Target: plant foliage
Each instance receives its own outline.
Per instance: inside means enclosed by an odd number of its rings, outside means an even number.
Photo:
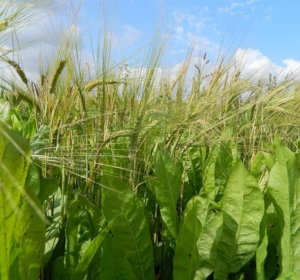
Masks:
[[[19,64],[3,53],[0,59],[12,68],[15,78],[2,76],[0,83],[0,279],[54,280],[59,279],[85,280],[104,279],[193,279],[197,280],[214,279],[300,279],[300,203],[299,110],[300,106],[299,83],[290,76],[279,82],[271,75],[268,81],[241,77],[236,61],[222,59],[210,70],[204,53],[191,80],[187,78],[193,50],[189,49],[185,60],[175,77],[161,74],[163,56],[167,49],[167,40],[156,33],[141,67],[129,59],[116,65],[111,53],[112,43],[108,33],[99,43],[101,48],[90,68],[82,63],[77,38],[64,37],[56,56],[37,82],[31,81]],[[18,24],[25,15],[25,6],[21,6],[11,18]],[[0,10],[0,28],[7,28],[5,18],[11,9]]]

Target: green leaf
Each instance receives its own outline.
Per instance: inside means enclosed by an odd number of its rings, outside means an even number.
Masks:
[[[217,255],[217,245],[221,234],[223,217],[219,207],[215,203],[211,201],[205,193],[202,193],[192,198],[198,200],[198,218],[202,225],[202,231],[197,244],[201,263],[197,270],[195,279],[205,279],[213,272],[216,261]]]
[[[8,101],[7,101],[2,104],[0,102],[0,120],[9,124],[11,124],[10,115],[10,105]]]
[[[116,239],[109,235],[108,234],[102,244],[102,249],[103,251],[101,260],[100,277],[101,280],[138,280],[133,273],[130,264],[121,248]]]
[[[15,230],[16,222],[17,217],[22,213],[18,205],[19,205],[21,198],[21,192],[24,188],[28,168],[29,164],[28,161],[30,154],[30,147],[27,141],[22,136],[8,128],[7,125],[0,121],[0,210],[0,271],[0,279],[9,279],[10,252],[12,235]]]
[[[46,235],[45,248],[43,260],[43,265],[46,266],[52,255],[56,245],[58,243],[60,235],[61,214],[60,213],[56,213],[53,218],[52,222],[51,222],[50,226],[47,227],[46,231]]]
[[[267,185],[269,175],[269,171],[271,170],[275,163],[275,158],[270,154],[265,152],[259,151],[255,156],[251,165],[250,173],[251,171],[251,173],[256,179],[262,192],[265,193],[265,192]]]
[[[236,146],[234,142],[229,140],[225,141],[223,140],[221,143],[220,150],[215,167],[215,174],[216,194],[217,194],[215,199],[216,201],[220,201],[223,195],[223,192],[226,184],[233,169],[236,164],[238,158],[238,152]],[[223,139],[226,135],[228,131],[225,131],[227,132],[222,134]]]
[[[296,274],[292,272],[291,272],[284,274],[277,278],[275,279],[278,280],[299,280],[300,276],[299,274]]]
[[[264,165],[268,167],[269,170],[271,170],[275,163],[276,162],[274,158],[271,154],[265,152],[259,151],[255,156],[251,166],[250,172],[257,180],[261,177],[262,173],[262,168],[263,170]]]
[[[48,126],[44,125],[41,125],[35,134],[32,138],[30,142],[30,146],[31,146],[33,150],[33,154],[38,155],[44,155],[46,151],[47,145],[48,147],[49,131],[50,131]]]
[[[26,184],[27,186],[32,188],[36,196],[37,194],[38,196],[40,189],[40,177],[38,169],[36,165],[32,162],[29,165],[27,178],[26,179]]]
[[[260,229],[260,240],[256,253],[256,272],[257,280],[264,280],[266,279],[265,274],[265,261],[267,257],[268,236],[267,233],[267,217],[266,213],[265,213],[261,222]]]
[[[218,191],[216,187],[215,179],[215,175],[216,163],[219,155],[221,142],[217,141],[219,142],[215,143],[210,153],[209,154],[205,164],[205,167],[203,179],[203,191],[208,194],[209,198],[214,201]]]
[[[144,214],[144,210],[140,201],[130,189],[117,177],[109,176],[103,176],[102,184],[107,187],[102,188],[102,208],[105,218],[108,222],[117,217],[119,218],[112,229],[113,235],[125,254],[131,266],[133,272],[137,279],[154,279],[154,269],[153,246],[151,241],[149,228],[147,220]]]
[[[223,228],[217,248],[217,257],[214,275],[214,279],[227,279],[229,274],[239,271],[243,266],[249,262],[255,253],[260,238],[259,233],[259,228],[264,212],[264,203],[262,195],[255,179],[245,168],[242,162],[239,161],[234,168],[230,176],[224,191],[222,202],[223,220]]]
[[[51,179],[45,178],[40,178],[40,190],[38,194],[38,197],[40,201],[42,204],[51,196],[57,191],[58,187],[58,182],[57,178],[49,178]]]
[[[99,236],[95,237],[86,250],[70,279],[73,280],[82,280],[83,278],[86,274],[88,269],[91,264],[93,259],[101,245],[104,239],[112,228],[116,220],[117,219],[112,219],[108,224],[98,235]]]
[[[197,246],[197,242],[200,236],[202,229],[201,224],[197,216],[198,210],[198,200],[191,200],[187,205],[186,209],[185,209],[183,218],[180,225],[180,231],[176,240],[176,247],[174,259],[173,264],[174,265],[173,272],[173,279],[177,280],[186,279],[194,279],[195,274],[197,269],[200,264],[200,259]]]
[[[61,257],[56,258],[51,269],[52,269],[52,275],[51,280],[69,280],[70,278],[68,275],[67,271],[66,271],[64,262],[64,258],[63,256],[59,256]],[[82,278],[80,279],[82,280]]]
[[[270,173],[268,185],[268,191],[271,197],[278,216],[278,220],[281,233],[279,256],[279,259],[281,267],[281,273],[284,274],[292,272],[300,273],[300,245],[299,241],[300,229],[300,199],[299,201],[300,193],[300,173],[298,169],[298,163],[295,154],[282,144],[280,140],[276,139],[274,143],[275,152],[277,160]]]
[[[72,273],[73,274],[82,256],[94,238],[100,231],[102,214],[99,208],[92,204],[88,199],[84,197],[79,195],[76,200],[71,203],[68,209],[68,216],[66,228],[66,250],[65,259],[66,269],[71,277]]]
[[[24,190],[27,195],[22,195],[19,205],[21,212],[16,221],[16,222],[13,234],[20,248],[19,265],[19,269],[20,279],[39,279],[40,272],[45,246],[45,236],[46,228],[44,219],[42,215],[41,206],[39,201],[31,187],[25,186]],[[14,268],[10,269],[14,271]]]
[[[196,148],[192,147],[194,148],[189,149],[188,154],[188,160],[186,168],[186,172],[188,176],[189,180],[192,185],[194,190],[194,194],[199,192],[202,187],[202,175],[205,163],[206,151],[206,147]]]
[[[155,164],[155,175],[157,179],[155,183],[155,192],[157,200],[159,205],[162,218],[173,237],[177,238],[178,228],[178,220],[177,205],[177,201],[179,197],[182,180],[182,174],[179,169],[170,157],[161,151],[158,151],[157,158]]]
[[[279,271],[280,269],[278,260],[279,260],[278,248],[280,240],[282,233],[278,220],[278,216],[275,209],[270,196],[267,192],[264,196],[265,203],[265,207],[266,211],[265,211],[267,227],[267,236],[268,240],[267,249],[267,258],[265,259],[264,269],[265,279],[274,279],[279,276]]]
[[[11,123],[13,130],[19,133],[23,136],[22,131],[24,127],[24,122],[20,116],[18,112],[16,112],[11,115]]]

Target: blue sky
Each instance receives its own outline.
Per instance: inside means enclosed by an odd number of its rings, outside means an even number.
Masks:
[[[167,56],[176,63],[183,59],[193,36],[197,36],[194,54],[195,58],[206,52],[208,58],[214,59],[221,47],[232,54],[236,50],[236,55],[247,56],[246,69],[251,71],[258,67],[263,69],[267,72],[272,72],[276,75],[282,73],[286,74],[296,68],[300,67],[300,2],[296,0],[283,1],[279,0],[248,0],[244,1],[238,0],[191,0],[187,1],[177,0],[119,0],[116,9],[115,31],[116,51],[123,52],[129,51],[148,42],[156,29],[159,20],[163,15],[163,22],[162,27],[166,27],[168,23],[172,26],[174,33]],[[83,4],[82,14],[87,14],[94,24],[99,17],[96,1],[92,0],[85,0]]]
[[[235,39],[236,46],[242,42],[242,46],[257,49],[276,63],[280,63],[285,59],[293,58],[300,61],[300,38],[299,34],[300,12],[300,2],[291,0],[287,1],[277,0],[278,1],[258,0],[237,1],[227,0],[193,0],[185,1],[175,0],[167,1],[143,0],[120,0],[119,4],[117,21],[119,21],[120,26],[128,25],[142,33],[145,37],[153,28],[163,8],[165,10],[164,14],[169,19],[173,17],[176,21],[176,16],[181,19],[179,23],[177,35],[187,40],[188,32],[195,34],[201,38],[205,38],[213,45],[215,44],[220,45],[222,39],[227,37],[228,41],[232,40],[231,34],[238,37]],[[90,3],[94,1],[86,1],[86,4]]]
[[[250,72],[261,70],[267,74],[271,72],[276,75],[285,75],[300,67],[300,2],[296,0],[283,1],[279,0],[185,0],[124,0],[114,1],[82,0],[80,14],[81,21],[77,22],[77,28],[82,28],[82,24],[90,25],[90,30],[85,29],[85,52],[89,53],[90,33],[95,36],[101,32],[101,24],[104,20],[102,11],[103,2],[107,3],[108,10],[115,14],[113,52],[117,55],[117,59],[122,59],[131,54],[149,42],[157,28],[157,24],[163,16],[162,28],[166,28],[169,24],[173,33],[172,39],[165,58],[173,65],[183,60],[192,38],[197,35],[193,57],[193,63],[206,51],[208,59],[215,60],[219,49],[229,51],[235,59],[244,58],[245,71]],[[43,48],[46,53],[51,53],[57,44],[58,39],[49,35],[53,33],[53,27],[58,28],[60,19],[65,20],[69,15],[65,6],[60,5],[55,8],[49,8],[42,22],[39,22],[28,29],[20,37],[35,40],[35,44],[31,45],[22,55],[23,64],[34,74],[39,58],[37,50],[41,46],[40,41],[44,40]],[[74,0],[75,6],[81,0]],[[58,0],[54,0],[50,3],[62,2]],[[114,2],[118,4],[114,10]],[[72,0],[66,0],[69,5]],[[56,22],[53,18],[59,18]]]

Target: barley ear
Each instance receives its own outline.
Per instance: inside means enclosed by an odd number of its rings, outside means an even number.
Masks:
[[[83,112],[84,117],[86,117],[87,113],[85,105],[85,100],[83,94],[79,88],[77,88],[75,89],[77,94],[79,98],[80,104],[79,104],[81,108],[81,109]]]
[[[52,77],[49,90],[49,93],[54,93],[55,89],[58,79],[59,76],[63,70],[66,64],[66,60],[61,60]]]
[[[85,91],[88,92],[92,91],[95,87],[105,84],[116,84],[119,82],[112,80],[105,80],[105,82],[102,81],[104,80],[93,80],[89,82],[88,82],[85,87]]]
[[[40,105],[36,102],[36,100],[27,94],[22,91],[19,91],[19,89],[16,93],[17,97],[22,100],[31,105],[36,107],[39,110],[37,111],[41,111]]]
[[[40,75],[40,85],[42,89],[45,83],[45,76],[42,72]]]
[[[6,20],[2,20],[4,21],[0,21],[0,32],[5,31],[7,29],[8,25],[8,21]]]
[[[27,85],[28,80],[24,72],[20,66],[15,61],[11,60],[10,61],[9,59],[5,61],[14,68],[23,82],[24,83]]]

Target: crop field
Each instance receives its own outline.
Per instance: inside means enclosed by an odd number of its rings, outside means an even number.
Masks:
[[[132,70],[124,61],[113,67],[110,36],[104,35],[92,75],[83,64],[74,38],[64,38],[46,71],[40,71],[40,79],[32,82],[17,60],[12,59],[9,52],[2,51],[0,64],[11,69],[14,74],[0,77],[0,279],[23,280],[61,280],[127,279],[131,280],[204,279],[300,279],[300,81],[292,74],[281,80],[271,75],[266,80],[243,77],[234,60],[220,57],[208,74],[210,63],[203,53],[197,65],[191,65],[192,44],[181,67],[174,77],[160,74],[168,44],[166,38],[155,34],[148,48],[141,68]],[[10,23],[21,24],[31,12],[22,6],[14,12],[3,6],[0,10],[0,31],[4,34]],[[193,69],[193,75],[190,79],[188,69]]]

